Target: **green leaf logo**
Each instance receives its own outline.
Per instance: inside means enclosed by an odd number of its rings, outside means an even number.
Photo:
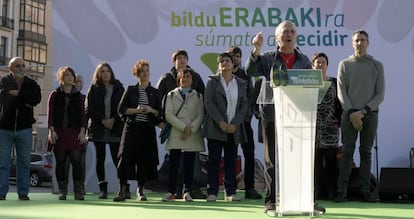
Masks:
[[[219,54],[220,53],[206,53],[202,55],[201,56],[200,58],[202,62],[203,63],[211,70],[212,74],[216,74],[217,72],[217,58]]]

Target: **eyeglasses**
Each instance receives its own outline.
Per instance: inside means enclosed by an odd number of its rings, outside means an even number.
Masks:
[[[15,67],[20,68],[21,67],[25,67],[25,64],[16,64]]]

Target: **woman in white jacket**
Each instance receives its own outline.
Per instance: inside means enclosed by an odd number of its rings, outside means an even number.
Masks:
[[[202,94],[199,93],[195,90],[191,89],[192,79],[194,74],[191,69],[188,68],[178,73],[177,78],[178,87],[168,93],[165,105],[165,117],[167,122],[171,124],[172,128],[170,135],[167,142],[166,147],[170,154],[168,192],[163,199],[163,201],[174,201],[175,197],[178,171],[181,156],[183,155],[184,182],[183,201],[192,201],[191,195],[190,195],[193,178],[193,169],[195,153],[205,151],[204,139],[201,136],[200,130],[204,117],[204,107]]]

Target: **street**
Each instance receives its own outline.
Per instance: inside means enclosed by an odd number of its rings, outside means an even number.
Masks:
[[[52,183],[50,182],[43,182],[41,187],[30,187],[29,196],[31,192],[32,193],[38,193],[42,192],[51,193],[52,187],[51,188]],[[10,182],[9,193],[16,193],[16,186],[15,182]]]

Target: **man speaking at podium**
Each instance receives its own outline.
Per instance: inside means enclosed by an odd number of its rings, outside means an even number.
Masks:
[[[275,38],[278,45],[276,50],[267,51],[261,54],[260,51],[263,45],[263,35],[261,31],[252,39],[253,49],[251,55],[246,64],[246,71],[249,76],[265,76],[267,81],[272,79],[276,86],[287,84],[287,69],[311,69],[312,67],[309,58],[296,48],[297,31],[295,25],[289,21],[283,21],[275,28]],[[266,172],[267,176],[265,177],[266,183],[265,212],[275,210],[276,197],[275,190],[275,172],[274,165],[276,165],[275,150],[277,146],[277,142],[275,142],[275,116],[274,105],[270,104],[264,106],[263,111],[263,127],[264,129],[263,136],[265,147],[265,154]],[[315,206],[315,210],[320,211],[317,213],[324,213],[325,209],[319,206]],[[273,69],[277,69],[285,73],[272,75]]]

